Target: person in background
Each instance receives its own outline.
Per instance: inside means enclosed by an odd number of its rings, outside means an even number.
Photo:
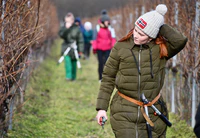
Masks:
[[[75,22],[76,25],[79,26],[80,29],[82,33],[83,34],[85,30],[83,25],[82,24],[81,18],[80,17],[76,17],[74,22]]]
[[[83,36],[85,30],[83,25],[82,24],[81,18],[80,17],[76,17],[74,22],[79,28]],[[82,53],[79,53],[79,58],[82,58],[82,55],[81,57]],[[84,40],[84,37],[83,38]]]
[[[64,26],[61,27],[59,31],[59,36],[64,40],[62,44],[61,53],[62,56],[63,54],[68,47],[72,47],[71,48],[68,54],[64,57],[65,67],[66,77],[65,75],[66,80],[71,81],[75,80],[76,78],[77,66],[77,62],[74,51],[75,50],[72,46],[72,43],[76,42],[77,48],[77,50],[79,53],[80,54],[83,52],[84,44],[83,36],[79,28],[74,22],[74,15],[70,12],[65,16],[64,21]]]
[[[94,30],[94,34],[92,44],[93,52],[94,54],[97,53],[98,62],[98,66],[99,82],[101,82],[102,78],[102,74],[104,66],[106,62],[111,50],[114,45],[112,34],[110,29],[109,28],[110,23],[110,19],[108,15],[106,10],[102,10],[100,20],[99,19],[97,26],[96,24],[96,29]]]
[[[165,138],[167,125],[163,120],[154,114],[154,110],[149,106],[144,106],[141,96],[145,97],[152,104],[163,114],[167,117],[168,113],[166,105],[160,93],[164,82],[165,74],[165,66],[167,61],[182,50],[186,46],[187,39],[183,34],[170,26],[164,23],[164,16],[167,11],[167,7],[163,4],[159,4],[155,10],[146,13],[138,18],[135,23],[135,27],[131,29],[127,35],[119,40],[112,49],[104,68],[96,106],[97,115],[96,116],[98,124],[101,125],[103,116],[107,119],[107,112],[109,104],[110,106],[110,121],[113,132],[117,138],[147,138],[151,133],[153,138]],[[111,96],[115,87],[116,87],[117,91],[114,95],[110,103]],[[148,108],[144,112],[144,108]]]
[[[91,42],[93,38],[93,33],[92,26],[91,22],[88,22],[88,21],[84,23],[84,34],[83,32],[84,40],[84,55],[85,59],[89,59],[91,46]]]
[[[195,118],[196,121],[194,129],[194,133],[196,134],[197,138],[200,138],[200,105],[199,103],[197,110]]]

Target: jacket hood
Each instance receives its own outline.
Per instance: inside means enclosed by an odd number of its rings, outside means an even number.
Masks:
[[[75,20],[75,22],[79,22],[81,25],[81,21],[80,17],[76,17]]]

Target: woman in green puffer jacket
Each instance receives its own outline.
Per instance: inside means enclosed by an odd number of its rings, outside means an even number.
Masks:
[[[107,112],[111,96],[114,89],[116,86],[117,91],[112,99],[110,106],[110,122],[116,138],[148,138],[148,133],[146,125],[147,119],[145,119],[142,111],[143,107],[129,100],[127,98],[141,102],[141,98],[142,92],[149,102],[155,100],[154,106],[166,116],[168,116],[166,106],[161,95],[159,98],[159,94],[164,82],[165,72],[165,66],[167,61],[179,52],[185,47],[187,41],[186,37],[176,30],[168,25],[164,24],[164,16],[167,11],[167,6],[161,4],[156,7],[156,10],[148,12],[138,18],[135,23],[135,27],[124,37],[115,44],[107,61],[104,68],[102,80],[97,100],[96,109],[98,112],[96,117],[99,124],[101,125],[101,118],[104,117],[107,119],[106,111]],[[152,127],[151,133],[153,138],[166,138],[166,123],[157,116],[154,115],[154,110],[150,107],[148,107],[149,117]]]

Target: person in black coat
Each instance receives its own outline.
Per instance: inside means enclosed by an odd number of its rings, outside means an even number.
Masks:
[[[196,122],[194,129],[194,132],[198,138],[200,138],[200,104],[199,104],[196,114],[195,118]]]

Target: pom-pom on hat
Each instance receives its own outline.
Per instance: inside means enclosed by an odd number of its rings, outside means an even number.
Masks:
[[[147,35],[152,38],[156,38],[160,28],[164,23],[164,16],[167,11],[167,9],[166,5],[162,4],[159,4],[154,11],[151,11],[146,13],[142,15],[136,20],[135,25],[143,32]]]
[[[100,20],[101,22],[110,21],[110,19],[108,15],[106,10],[105,9],[101,11],[101,15]]]

